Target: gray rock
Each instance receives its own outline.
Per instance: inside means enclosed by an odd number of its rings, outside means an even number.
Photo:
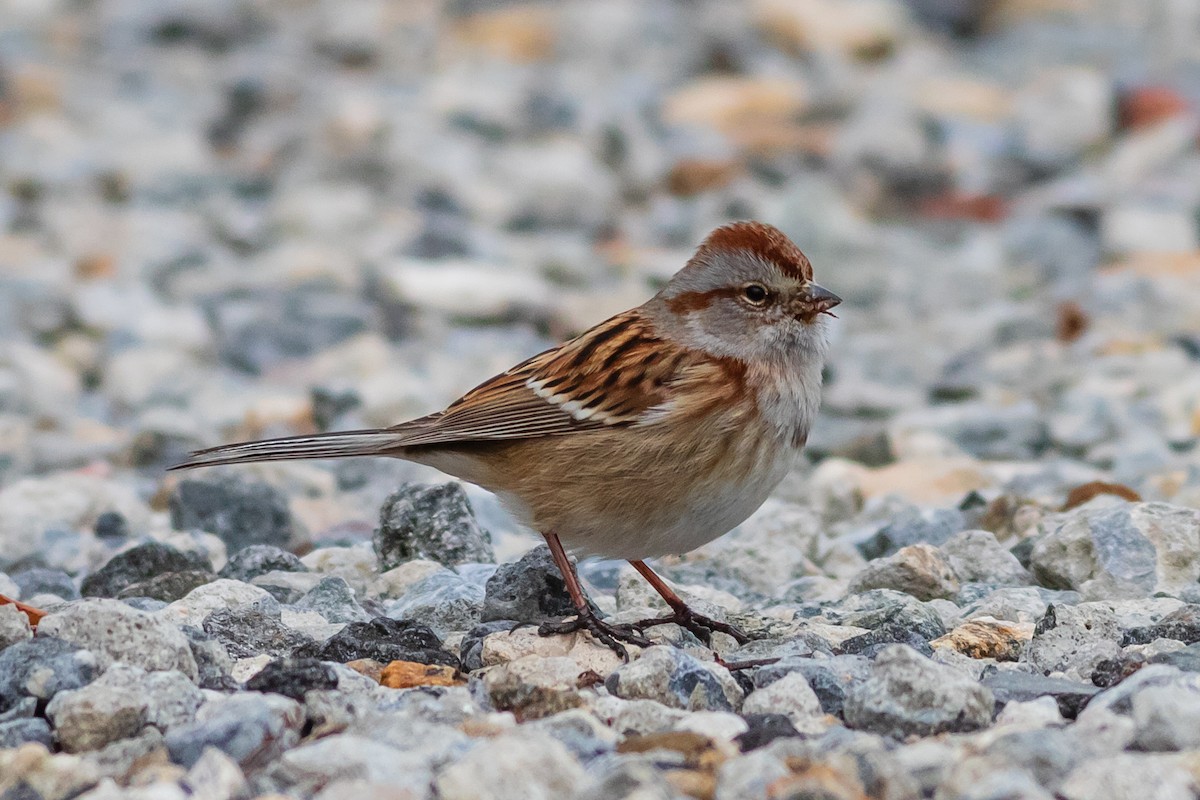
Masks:
[[[176,624],[199,625],[211,614],[220,610],[256,610],[271,615],[278,615],[281,611],[280,605],[271,595],[261,588],[229,579],[218,579],[193,590],[182,598],[170,604],[157,615]]]
[[[136,610],[119,601],[107,599],[95,599],[75,602],[43,618],[39,626],[39,635],[54,636],[73,643],[96,654],[101,665],[105,667],[113,661],[121,661],[150,671],[177,670],[194,680],[197,675],[197,667],[186,638],[180,630],[166,620],[145,612]]]
[[[1000,545],[993,532],[981,530],[968,530],[955,535],[939,548],[960,582],[975,582],[1001,586],[1025,586],[1032,583],[1032,576],[1011,552]]]
[[[991,724],[994,702],[992,692],[952,668],[938,664],[903,645],[896,645],[881,651],[872,666],[871,676],[864,682],[851,688],[845,703],[844,714],[848,726],[898,738],[913,734],[925,736],[946,732],[962,732],[980,729]]]
[[[72,643],[44,634],[37,638],[10,646],[0,653],[0,712],[8,710],[26,698],[35,698],[41,701],[49,701],[60,691],[76,689],[88,684],[102,671],[94,654]]]
[[[247,546],[232,554],[218,576],[248,583],[257,577],[272,572],[309,572],[308,568],[297,556],[278,547],[266,544]]]
[[[251,584],[264,590],[282,604],[291,604],[296,602],[320,583],[325,578],[320,573],[306,572],[293,572],[273,571],[251,578]]]
[[[1062,672],[1070,670],[1077,677],[1090,675],[1100,661],[1117,657],[1120,651],[1120,633],[1113,610],[1100,604],[1093,603],[1076,606],[1050,606],[1045,616],[1037,623],[1034,636],[1023,655],[1026,660],[1044,672]]]
[[[911,429],[928,430],[941,434],[967,453],[977,458],[999,460],[1031,460],[1049,445],[1049,437],[1043,415],[1033,402],[1027,401],[1003,406],[985,402],[969,402],[930,407],[901,414],[889,424],[889,435],[895,437]]]
[[[146,723],[164,732],[192,721],[203,701],[202,692],[186,677],[178,671],[148,673],[140,668],[116,662],[96,681],[80,689],[58,693],[47,707],[47,714],[54,723],[58,739],[69,752],[94,750],[113,742],[136,734]]]
[[[874,559],[890,555],[905,547],[921,543],[940,545],[946,542],[966,525],[965,515],[957,509],[922,510],[915,507],[909,507],[898,519],[894,519],[857,547],[865,558]]]
[[[295,701],[277,694],[252,693],[234,695],[206,704],[200,711],[195,722],[175,729],[167,734],[165,741],[172,761],[187,767],[194,766],[207,747],[215,747],[246,769],[264,766],[298,743],[305,718],[302,706]]]
[[[579,800],[675,800],[679,795],[660,770],[644,759],[624,758],[618,761],[607,762],[602,771],[595,772],[590,770],[584,784],[575,797]]]
[[[1111,800],[1143,800],[1148,797],[1157,800],[1188,800],[1195,796],[1195,779],[1187,764],[1174,755],[1138,753],[1107,753],[1102,756],[1085,761],[1077,765],[1060,785],[1056,796],[1068,800],[1094,800],[1101,797]]]
[[[802,673],[797,671],[787,674],[761,688],[756,689],[746,697],[741,710],[744,715],[777,713],[786,715],[796,729],[805,732],[819,732],[826,727],[822,720],[824,713],[820,700]]]
[[[1032,730],[1021,730],[999,737],[988,746],[985,757],[994,770],[1005,767],[1018,769],[1032,777],[1040,787],[1054,791],[1076,765],[1088,758],[1100,748],[1088,741],[1086,736],[1071,728],[1058,728],[1051,727]]]
[[[193,656],[197,664],[197,684],[200,688],[214,690],[230,690],[236,687],[236,683],[230,676],[233,664],[232,660],[223,644],[200,628],[184,624],[180,629],[186,637]]]
[[[131,584],[125,588],[116,596],[120,599],[143,598],[159,601],[165,604],[173,602],[186,596],[195,589],[216,580],[216,575],[207,571],[194,570],[183,572],[168,572],[143,581]]]
[[[851,688],[867,680],[871,673],[871,661],[862,655],[840,655],[830,658],[785,658],[778,662],[755,670],[753,677],[754,687],[763,688],[793,672],[801,673],[813,691],[825,713],[840,716],[843,712],[845,699]]]
[[[67,752],[80,752],[98,749],[116,741],[135,735],[146,723],[147,703],[137,690],[126,687],[104,687],[97,689],[93,684],[80,689],[58,693],[47,707],[47,715],[54,724],[58,741]]]
[[[890,589],[903,592],[923,600],[952,597],[959,591],[959,583],[949,562],[936,547],[926,544],[918,544],[905,547],[891,555],[872,561],[851,580],[849,592],[858,593],[876,589]]]
[[[380,513],[380,522],[374,536],[374,548],[379,560],[380,571],[391,569],[406,561],[420,558],[439,562],[447,566],[469,562],[490,562],[494,560],[489,534],[478,526],[462,487],[455,482],[436,485],[408,484],[387,498]]]
[[[946,634],[946,629],[939,614],[926,604],[905,593],[887,589],[877,589],[849,595],[844,599],[822,609],[821,616],[833,624],[878,630],[887,627],[896,627],[906,630],[927,641]]]
[[[962,605],[963,616],[967,619],[984,616],[1012,622],[1036,622],[1044,616],[1049,605],[1076,605],[1081,599],[1077,592],[1048,590],[1040,587],[1018,587],[993,589],[989,586],[977,586],[987,592],[977,600],[971,600],[960,595],[956,600]]]
[[[251,545],[264,544],[286,548],[293,534],[293,525],[285,494],[265,483],[247,481],[244,477],[231,475],[224,477],[182,480],[170,498],[171,526],[177,530],[197,529],[214,534],[223,540],[231,554]]]
[[[210,748],[202,753],[199,759],[192,765],[183,781],[184,785],[191,788],[193,798],[200,800],[217,800],[221,798],[237,798],[251,795],[245,776],[237,763],[216,748]]]
[[[49,724],[42,718],[23,718],[0,722],[0,750],[19,747],[27,743],[39,743],[49,750],[53,745],[54,738]]]
[[[146,542],[115,555],[101,568],[84,579],[81,589],[83,597],[116,597],[129,586],[149,580],[165,573],[199,571],[212,573],[212,566],[205,557],[195,553],[182,552],[168,545],[157,542]]]
[[[288,657],[302,648],[309,648],[317,645],[311,636],[283,625],[279,612],[270,613],[253,608],[218,609],[203,620],[203,630],[223,645],[231,658],[237,659],[266,654],[274,658]]]
[[[68,727],[78,750],[91,750],[137,732],[118,734],[104,719],[110,709],[130,721],[138,708],[141,721],[163,732],[193,721],[205,697],[193,682],[180,672],[148,672],[141,668],[118,662],[109,667],[100,678],[78,690],[57,693],[48,710],[61,740],[65,743],[63,729]],[[81,741],[89,743],[79,747]]]
[[[592,712],[582,709],[569,709],[547,717],[529,722],[531,730],[546,733],[566,746],[573,755],[585,764],[613,751],[619,737],[615,730],[606,725]]]
[[[509,734],[481,741],[463,757],[443,770],[435,780],[437,795],[442,800],[522,800],[533,797],[571,797],[583,782],[585,773],[577,760],[565,746],[547,734],[530,731]]]
[[[626,699],[645,699],[654,700],[670,707],[698,711],[710,710],[723,711],[735,711],[740,707],[744,692],[727,670],[715,664],[700,661],[680,650],[669,646],[655,646],[647,649],[635,660],[618,668],[607,677],[605,684],[610,693]]]
[[[442,570],[420,581],[412,587],[398,600],[387,608],[387,616],[396,619],[408,619],[428,625],[442,638],[453,632],[471,631],[480,621],[485,602],[485,591],[483,587],[468,581],[454,571]]]
[[[1036,80],[1017,94],[1016,102],[1016,136],[1022,158],[1043,169],[1058,169],[1072,162],[1087,148],[1104,141],[1113,131],[1115,124],[1115,93],[1111,78],[1098,70],[1086,67],[1074,67],[1039,72]]]
[[[1178,684],[1162,686],[1150,686],[1132,696],[1132,717],[1136,727],[1136,731],[1132,747],[1137,750],[1158,752],[1200,749],[1200,691],[1193,687]]]
[[[527,552],[518,562],[500,565],[488,581],[481,618],[484,622],[496,620],[515,620],[532,623],[554,620],[575,614],[576,610],[567,593],[562,576],[554,562],[547,546],[540,545]]]
[[[1176,595],[1200,580],[1200,510],[1160,503],[1118,503],[1113,505],[1088,504],[1064,515],[1045,520],[1031,555],[1031,570],[1040,583],[1051,588],[1078,590],[1087,599],[1112,599],[1145,597],[1158,592]]]
[[[1050,697],[1055,701],[1062,716],[1068,719],[1074,719],[1093,697],[1100,692],[1099,688],[1089,683],[1010,670],[986,672],[981,683],[992,692],[998,705],[1006,705],[1011,702],[1028,702],[1041,697]]]
[[[307,796],[322,789],[318,797],[334,800],[339,797],[364,796],[383,796],[388,792],[404,797],[427,798],[434,775],[434,762],[424,753],[399,748],[371,736],[358,733],[343,733],[311,741],[283,753],[268,771],[275,784],[287,787],[289,794]]]
[[[293,604],[297,610],[316,612],[330,622],[344,623],[368,621],[370,617],[357,602],[354,592],[343,578],[330,576],[323,579],[299,600]]]
[[[460,657],[463,671],[469,672],[483,668],[482,658],[484,641],[492,633],[506,633],[512,630],[518,623],[511,620],[494,620],[489,622],[482,623],[470,629],[463,638],[460,647]]]
[[[496,709],[514,712],[519,719],[540,719],[584,704],[579,687],[580,668],[573,659],[565,657],[543,657],[531,655],[488,669],[483,676],[483,686],[492,704]]]
[[[62,570],[41,568],[32,568],[15,573],[11,576],[16,584],[20,587],[20,596],[30,598],[39,595],[50,594],[66,600],[71,600],[80,598],[80,593],[73,578]]]
[[[32,638],[32,630],[27,616],[13,605],[9,604],[0,605],[0,651],[12,645]]]

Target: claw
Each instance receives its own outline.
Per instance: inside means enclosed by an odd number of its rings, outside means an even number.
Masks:
[[[627,649],[620,643],[623,642],[641,647],[650,647],[654,643],[642,636],[638,623],[629,625],[607,623],[588,612],[556,622],[543,622],[538,629],[539,634],[545,636],[586,631],[621,657],[627,663],[630,659]]]
[[[676,624],[691,632],[706,646],[710,646],[712,633],[721,632],[733,637],[740,645],[748,643],[752,639],[749,635],[736,626],[710,618],[692,611],[690,607],[683,605],[668,616],[643,620],[633,624],[633,627],[640,629],[666,624]]]

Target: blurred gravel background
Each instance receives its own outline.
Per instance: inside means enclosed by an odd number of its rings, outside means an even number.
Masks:
[[[197,785],[218,799],[274,791],[334,798],[388,786],[399,797],[643,797],[782,797],[1193,798],[1200,783],[1200,657],[1200,376],[1200,4],[1189,0],[607,0],[548,3],[405,0],[0,0],[0,592],[56,609],[37,637],[0,607],[0,796],[58,797],[176,796]],[[762,512],[731,537],[661,566],[690,592],[765,637],[742,654],[789,657],[735,681],[679,630],[662,634],[686,651],[655,650],[621,670],[587,643],[495,632],[562,610],[539,604],[550,567],[537,550],[518,568],[500,567],[534,545],[481,490],[401,484],[445,480],[405,463],[285,464],[167,477],[162,470],[191,449],[237,439],[391,423],[434,410],[493,373],[650,296],[715,225],[749,217],[777,224],[809,254],[820,282],[843,296],[822,413],[803,464]],[[398,692],[334,665],[357,659],[491,669],[465,687]],[[637,619],[653,600],[617,564],[584,565],[600,607]],[[33,687],[15,664],[44,664],[56,678]],[[445,677],[407,674],[383,685],[427,685]]]

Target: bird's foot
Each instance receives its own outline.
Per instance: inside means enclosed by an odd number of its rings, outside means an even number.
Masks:
[[[693,611],[690,607],[683,605],[674,609],[672,614],[662,617],[648,619],[633,623],[632,627],[639,630],[663,624],[676,624],[692,633],[705,645],[711,645],[712,632],[724,633],[732,637],[741,645],[751,641],[751,637],[737,626],[710,618]]]
[[[12,604],[20,611],[26,615],[32,627],[36,627],[47,612],[12,599],[4,595],[0,595],[0,605],[7,604]]]
[[[586,631],[621,657],[623,661],[629,662],[629,655],[622,642],[642,647],[649,647],[655,644],[642,635],[638,624],[616,624],[605,622],[590,611],[559,621],[542,623],[537,631],[544,636]]]

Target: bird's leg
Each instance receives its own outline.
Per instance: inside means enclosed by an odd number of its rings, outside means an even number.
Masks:
[[[549,635],[586,630],[619,655],[623,660],[628,661],[628,653],[621,641],[645,648],[654,644],[637,632],[636,626],[616,625],[604,622],[595,615],[583,591],[581,584],[557,535],[553,533],[543,534],[550,549],[554,561],[563,576],[570,599],[577,609],[577,617],[559,622],[545,622],[539,628],[540,635]]]
[[[0,594],[0,605],[7,604],[15,605],[16,608],[27,616],[32,627],[36,627],[40,621],[47,613],[40,609],[22,603]]]
[[[651,585],[666,602],[672,610],[673,614],[663,617],[644,620],[634,624],[635,628],[642,628],[671,623],[677,624],[693,633],[705,644],[710,644],[712,632],[721,632],[730,635],[741,645],[750,641],[751,637],[739,628],[733,625],[706,617],[695,612],[647,565],[643,561],[637,560],[629,562]]]

